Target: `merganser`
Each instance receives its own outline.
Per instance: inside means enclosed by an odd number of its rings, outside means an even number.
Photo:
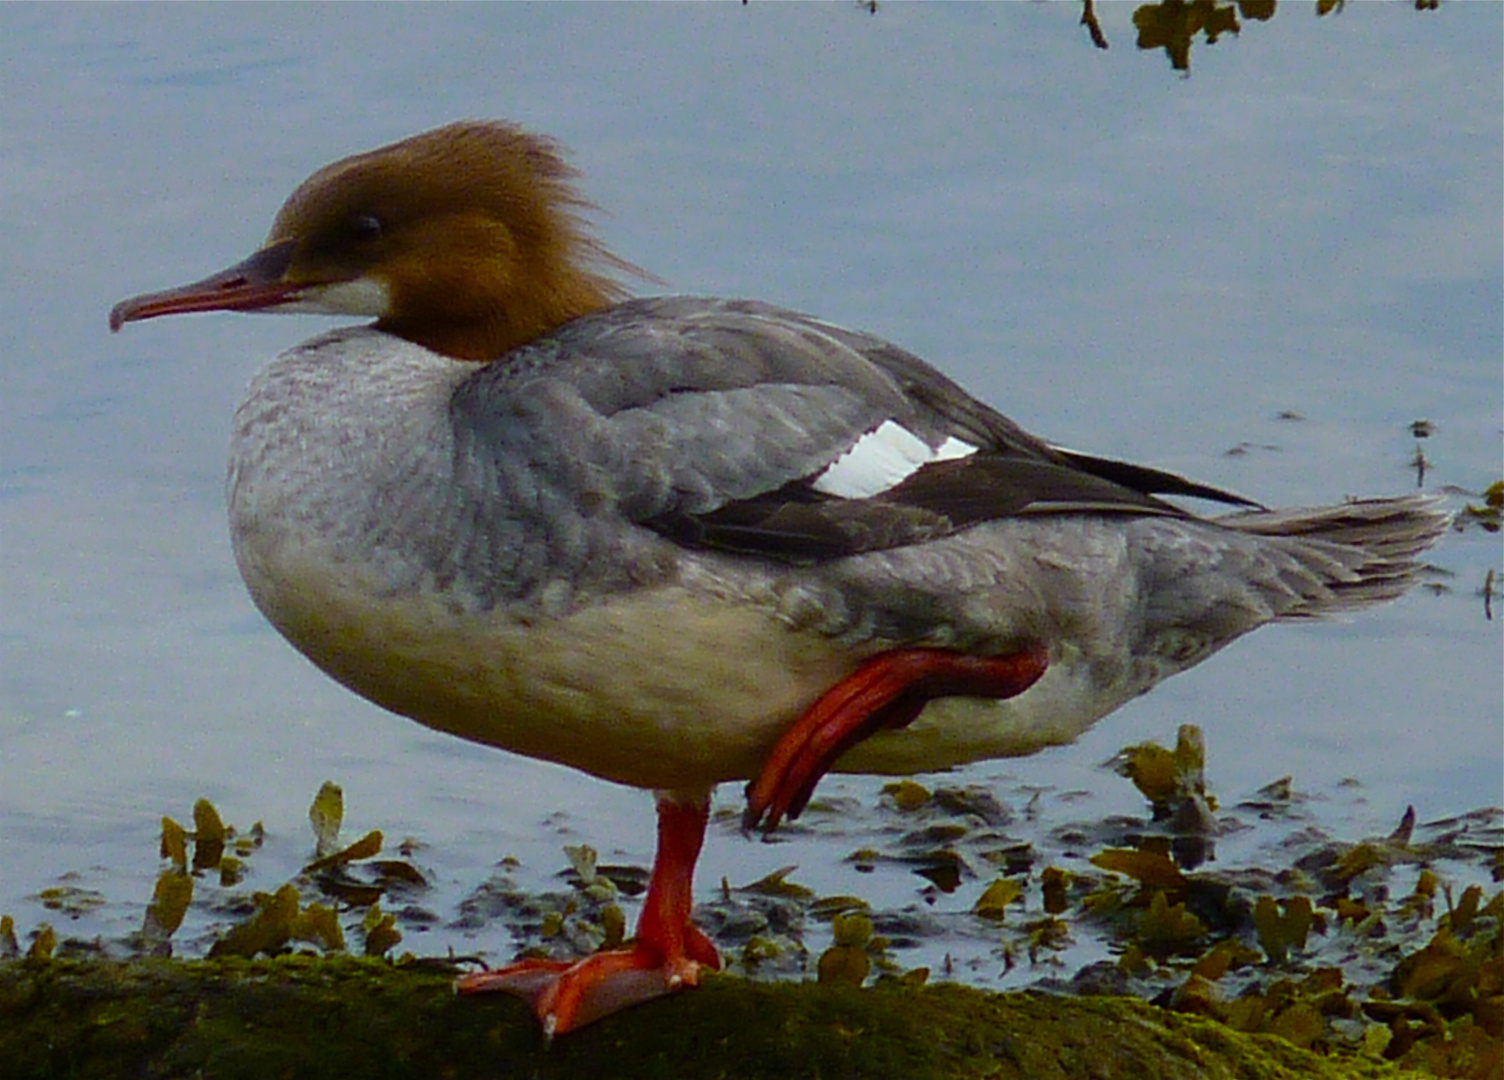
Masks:
[[[550,1037],[696,982],[718,953],[690,919],[692,878],[714,784],[748,779],[747,828],[797,816],[826,771],[910,774],[1071,742],[1104,715],[1264,623],[1350,611],[1402,594],[1447,521],[1431,499],[1410,496],[1280,512],[1162,471],[1064,450],[1033,437],[910,353],[876,337],[762,303],[683,297],[627,299],[616,277],[631,269],[590,238],[573,173],[555,143],[503,122],[459,122],[345,159],[313,173],[281,207],[265,244],[244,262],[191,285],[127,299],[111,311],[110,326],[175,313],[219,310],[333,313],[374,318],[374,324],[325,333],[281,355],[253,381],[235,416],[227,489],[235,559],[256,606],[299,651],[358,695],[438,730],[658,792],[658,851],[634,942],[572,963],[531,960],[461,978],[461,991],[505,990],[528,999]],[[1195,496],[1239,507],[1209,520],[1161,498]]]

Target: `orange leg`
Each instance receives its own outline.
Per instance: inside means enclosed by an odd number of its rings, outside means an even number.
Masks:
[[[658,845],[651,879],[632,947],[599,953],[575,962],[528,959],[497,970],[462,976],[456,983],[457,993],[508,992],[524,998],[536,1012],[547,1037],[568,1032],[621,1009],[698,984],[701,965],[717,971],[721,964],[713,944],[690,921],[693,870],[702,844],[709,811],[708,793],[684,800],[665,794],[658,794]]]
[[[875,656],[820,697],[779,739],[758,777],[748,786],[743,828],[750,831],[761,823],[766,831],[773,830],[785,815],[796,819],[808,802],[817,783],[844,751],[883,728],[900,728],[912,722],[932,698],[962,696],[1002,699],[1014,696],[1029,688],[1045,671],[1049,660],[1044,647],[1032,647],[1002,656],[974,656],[933,648],[902,649]]]

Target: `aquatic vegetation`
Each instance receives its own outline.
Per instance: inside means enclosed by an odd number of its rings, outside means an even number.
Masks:
[[[810,804],[819,831],[858,840],[845,862],[857,871],[912,881],[907,904],[846,893],[823,895],[801,882],[797,865],[703,891],[694,917],[722,950],[732,982],[916,988],[938,981],[1025,986],[1058,994],[1133,997],[1248,1034],[1273,1034],[1316,1053],[1396,1062],[1440,1076],[1493,1077],[1504,1060],[1504,894],[1487,886],[1504,880],[1504,812],[1492,807],[1446,821],[1421,823],[1412,809],[1387,834],[1339,841],[1313,822],[1311,797],[1285,776],[1226,806],[1208,789],[1202,732],[1187,725],[1171,750],[1151,743],[1126,748],[1110,762],[1147,800],[1143,815],[1048,825],[1036,789],[898,781],[885,786],[872,806],[836,796]],[[406,937],[443,917],[412,901],[431,895],[429,877],[413,861],[415,840],[390,852],[380,829],[345,839],[343,792],[326,783],[310,806],[311,852],[290,880],[254,888],[269,838],[260,824],[239,830],[204,799],[193,807],[191,829],[164,817],[159,846],[161,865],[136,932],[119,941],[83,942],[38,925],[21,941],[11,918],[0,916],[0,963],[41,963],[54,956],[207,956],[214,959],[360,955],[453,974],[466,957],[398,955]],[[602,864],[590,844],[566,846],[555,889],[528,888],[522,864],[505,858],[456,904],[448,929],[504,941],[522,955],[568,955],[621,944],[648,876],[644,866]],[[84,879],[67,875],[35,897],[63,920],[86,919],[104,897]],[[1217,847],[1266,832],[1283,838],[1231,862]],[[738,827],[729,810],[719,827]]]
[[[1498,533],[1504,525],[1504,480],[1499,480],[1489,485],[1482,494],[1481,504],[1468,501],[1457,516],[1457,526],[1459,530],[1472,526],[1480,528],[1487,532]]]

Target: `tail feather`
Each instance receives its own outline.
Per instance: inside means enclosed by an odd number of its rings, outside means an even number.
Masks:
[[[1218,517],[1217,523],[1244,533],[1288,540],[1287,549],[1326,586],[1316,591],[1303,591],[1303,603],[1279,613],[1279,618],[1307,618],[1347,612],[1397,598],[1415,584],[1424,566],[1418,559],[1448,529],[1452,516],[1440,509],[1441,498],[1428,496],[1410,496],[1394,498],[1358,499],[1334,506],[1243,512]]]

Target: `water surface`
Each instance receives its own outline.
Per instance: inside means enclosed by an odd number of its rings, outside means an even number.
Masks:
[[[1355,5],[1322,21],[1293,6],[1193,54],[1190,79],[1133,47],[1128,5],[1104,6],[1109,52],[1089,47],[1072,6],[752,6],[0,7],[0,593],[0,907],[24,929],[47,917],[34,894],[72,871],[121,902],[149,897],[159,818],[206,794],[237,824],[263,817],[274,836],[304,836],[303,808],[324,778],[344,785],[352,826],[423,837],[436,878],[463,893],[503,854],[518,854],[541,880],[562,865],[559,844],[587,839],[617,861],[650,859],[651,809],[646,795],[431,733],[358,700],[317,673],[267,627],[242,593],[224,534],[221,485],[228,421],[245,381],[270,355],[330,325],[328,319],[219,315],[163,320],[107,335],[106,311],[123,296],[196,278],[252,251],[290,188],[322,163],[459,117],[508,117],[556,136],[573,151],[608,245],[679,291],[763,298],[886,335],[934,362],[1026,426],[1060,443],[1182,471],[1278,505],[1414,489],[1412,420],[1431,420],[1425,488],[1477,491],[1499,476],[1501,416],[1501,8]],[[1351,834],[1391,826],[1409,802],[1433,818],[1501,801],[1500,631],[1475,594],[1501,554],[1495,535],[1449,536],[1435,553],[1445,585],[1347,623],[1271,628],[1107,719],[1077,746],[971,771],[1006,792],[1034,784],[1062,815],[1080,790],[1103,812],[1137,805],[1130,789],[1098,764],[1123,745],[1202,724],[1218,789],[1234,799],[1285,773],[1318,794],[1356,777],[1363,796],[1337,799]],[[707,847],[701,881],[747,880],[789,861],[822,890],[859,892],[836,843],[750,844],[722,829]],[[832,790],[870,807],[877,782],[843,779]]]

